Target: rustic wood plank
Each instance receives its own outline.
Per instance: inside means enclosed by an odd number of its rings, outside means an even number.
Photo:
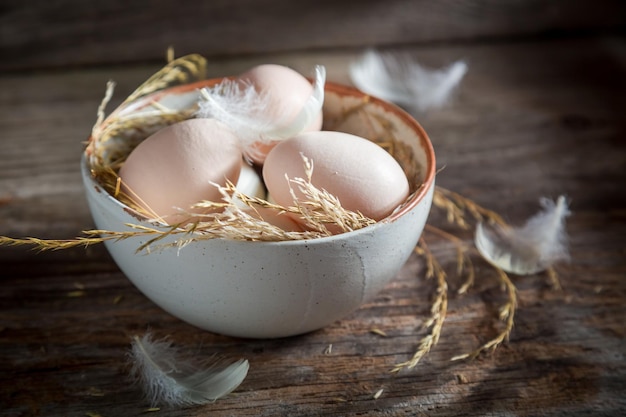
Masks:
[[[551,416],[620,415],[626,411],[626,364],[624,354],[626,303],[626,248],[625,146],[626,38],[595,38],[437,47],[416,46],[397,48],[435,66],[463,57],[471,68],[455,100],[447,108],[418,115],[435,143],[440,168],[439,185],[461,192],[517,223],[537,211],[539,198],[567,194],[575,214],[569,219],[573,260],[558,267],[564,291],[551,290],[546,276],[516,277],[519,304],[511,340],[493,353],[468,362],[449,363],[451,357],[475,348],[498,331],[497,306],[505,299],[488,267],[476,259],[480,279],[468,295],[456,295],[461,280],[454,275],[453,249],[434,235],[426,234],[432,250],[448,263],[450,307],[440,342],[414,370],[392,375],[388,371],[395,363],[409,359],[417,344],[435,284],[423,278],[423,264],[413,256],[396,279],[376,298],[345,319],[312,334],[280,340],[241,340],[200,331],[162,312],[133,287],[119,271],[103,247],[36,254],[25,248],[0,248],[0,416],[145,415],[147,405],[138,389],[127,382],[126,354],[132,335],[150,330],[158,337],[169,335],[183,350],[202,356],[217,353],[251,360],[250,375],[235,393],[211,405],[183,410],[164,409],[154,415],[178,416],[373,415],[547,415]],[[92,225],[84,200],[78,167],[81,143],[88,134],[107,79],[118,80],[117,102],[157,68],[150,65],[0,76],[0,235],[67,238]],[[325,64],[333,81],[348,82],[347,66],[361,50],[266,55],[213,62],[211,75],[233,74],[261,62],[284,63],[306,72],[316,63]],[[446,227],[441,214],[435,210],[429,222]],[[371,332],[374,327],[387,333],[387,338]]]
[[[478,0],[467,1],[451,0],[433,2],[428,0],[348,1],[308,0],[295,2],[287,0],[216,0],[203,2],[135,1],[110,0],[106,2],[87,2],[76,0],[54,1],[37,0],[28,2],[16,1],[3,1],[0,10],[0,70],[7,70],[126,63],[161,59],[170,45],[183,54],[195,52],[210,56],[230,56],[328,48],[375,46],[429,42],[444,42],[485,38],[508,37],[590,30],[623,28],[626,23],[626,5],[620,0],[592,0],[508,1]]]

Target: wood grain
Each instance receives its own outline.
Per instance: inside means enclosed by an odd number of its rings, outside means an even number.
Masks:
[[[612,416],[626,413],[626,364],[624,355],[626,304],[626,198],[623,191],[626,178],[626,118],[626,39],[622,37],[586,37],[566,40],[439,46],[402,46],[392,50],[411,54],[430,66],[438,66],[463,57],[470,69],[455,99],[444,109],[416,115],[433,139],[440,169],[437,184],[462,193],[517,224],[538,210],[538,198],[568,195],[574,215],[568,220],[573,260],[558,267],[564,290],[552,291],[545,275],[514,278],[520,300],[510,341],[473,361],[450,363],[451,356],[472,350],[498,332],[497,308],[505,298],[488,266],[476,259],[479,276],[475,286],[467,295],[456,295],[461,281],[454,273],[454,248],[434,235],[424,234],[432,250],[442,259],[449,273],[449,311],[440,342],[414,370],[390,374],[393,365],[410,358],[424,332],[419,328],[427,315],[435,283],[425,279],[422,260],[412,256],[396,279],[376,298],[345,319],[319,331],[297,337],[275,340],[242,340],[200,331],[161,311],[131,285],[101,246],[38,254],[24,248],[0,247],[0,416],[145,416],[148,405],[128,379],[126,356],[131,336],[150,330],[158,337],[168,336],[186,352],[202,357],[214,353],[250,359],[250,374],[235,393],[208,406],[185,409],[161,409],[154,416],[355,416],[359,415],[420,416],[480,415],[485,416]],[[158,68],[150,64],[3,75],[0,83],[0,235],[69,238],[92,224],[83,195],[78,166],[83,140],[88,136],[107,79],[118,81],[117,102]],[[348,83],[347,66],[361,52],[359,48],[232,58],[213,62],[212,76],[240,72],[257,63],[277,62],[306,72],[316,63],[327,65],[330,80]],[[450,229],[440,212],[433,210],[429,223]],[[387,338],[371,332],[374,327],[387,333]]]
[[[180,55],[195,52],[213,57],[332,48],[365,47],[431,42],[469,41],[478,39],[566,33],[579,31],[623,29],[626,22],[626,4],[619,0],[560,0],[538,1],[516,0],[503,1],[485,0],[460,1],[398,0],[337,1],[331,0],[217,0],[198,2],[189,1],[145,0],[133,1],[111,0],[104,2],[73,0],[54,1],[36,0],[28,2],[5,0],[0,5],[0,70],[12,70],[126,63],[163,60],[167,46],[173,46]]]

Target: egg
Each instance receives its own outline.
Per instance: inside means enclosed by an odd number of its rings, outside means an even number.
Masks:
[[[267,119],[280,123],[287,124],[293,120],[304,106],[311,95],[313,90],[312,83],[295,70],[285,66],[273,64],[265,64],[254,67],[237,77],[239,81],[246,85],[253,85],[258,93],[268,95],[268,107],[263,110]],[[250,154],[251,161],[262,165],[268,152],[276,145],[279,141],[267,142],[258,141],[252,145],[254,149]],[[322,126],[322,111],[304,131],[319,131]]]
[[[152,216],[160,219],[168,224],[177,224],[190,218],[182,210],[192,213],[202,213],[203,209],[191,209],[192,205],[202,200],[221,201],[221,196],[217,188],[211,182],[224,186],[227,180],[237,183],[242,168],[242,155],[237,137],[224,124],[212,119],[189,119],[161,129],[143,141],[132,151],[119,171],[123,191]]]
[[[314,166],[311,181],[316,188],[325,190],[338,198],[343,207],[352,211],[359,211],[364,215],[378,221],[390,215],[409,195],[409,184],[407,178],[398,162],[380,146],[364,138],[346,133],[329,131],[303,133],[276,145],[268,154],[263,169],[263,176],[268,192],[277,203],[284,206],[291,206],[294,202],[290,190],[290,184],[286,178],[306,178],[303,156],[309,159]],[[303,200],[304,196],[296,187],[292,187],[298,199]]]
[[[242,160],[242,165],[238,181],[236,184],[237,191],[250,197],[256,197],[262,199],[266,199],[267,196],[264,184],[256,170],[244,160]],[[242,201],[235,196],[234,203],[240,207],[247,207]]]
[[[286,213],[270,207],[264,207],[256,205],[252,207],[243,203],[236,195],[233,200],[236,205],[253,217],[259,220],[264,221],[280,228],[285,231],[298,232],[304,231],[301,225]],[[240,177],[236,185],[237,191],[251,197],[256,197],[270,202],[264,184],[256,170],[245,161],[243,161]]]

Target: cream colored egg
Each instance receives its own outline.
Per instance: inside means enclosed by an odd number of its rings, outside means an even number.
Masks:
[[[344,208],[361,213],[375,220],[380,220],[386,217],[408,197],[409,189],[408,181],[402,169],[395,159],[381,147],[363,138],[351,134],[327,131],[304,133],[280,143],[269,152],[263,170],[263,177],[269,193],[276,202],[285,206],[293,205],[293,200],[285,174],[290,178],[306,178],[302,155],[306,156],[313,164],[314,168],[311,181],[318,189],[324,189],[338,198]],[[293,187],[299,200],[305,198],[297,189]]]
[[[269,103],[264,112],[266,117],[280,125],[285,125],[291,122],[303,107],[309,98],[313,90],[312,83],[295,70],[285,66],[273,64],[266,64],[257,66],[240,75],[238,79],[246,84],[254,85],[257,92],[268,95]],[[252,159],[256,163],[262,164],[269,150],[275,146],[277,142],[266,143],[258,142],[253,145],[258,151],[251,154]],[[308,127],[304,131],[319,131],[322,126],[322,112]]]
[[[260,175],[256,172],[255,168],[249,165],[246,161],[242,161],[242,165],[238,181],[236,185],[237,191],[249,197],[256,197],[262,199],[266,199],[266,190],[262,180],[261,181]],[[241,207],[247,207],[240,199],[235,196],[234,200],[235,204]]]
[[[191,213],[201,213],[202,209],[191,209],[192,205],[202,200],[221,201],[221,196],[216,187],[211,182],[224,186],[227,179],[236,184],[240,175],[242,156],[238,140],[226,126],[212,119],[191,119],[163,128],[140,143],[131,153],[121,168],[119,173],[122,183],[122,190],[151,215],[169,224],[176,224],[187,220],[189,215],[180,211]]]

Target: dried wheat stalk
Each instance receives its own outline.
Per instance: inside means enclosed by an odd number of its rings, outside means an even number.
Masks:
[[[404,369],[412,369],[419,363],[422,358],[430,352],[431,348],[437,344],[439,340],[447,312],[447,286],[446,273],[428,247],[423,238],[421,238],[415,250],[417,254],[423,257],[426,263],[426,279],[436,278],[437,285],[434,298],[431,305],[430,311],[430,315],[424,323],[423,328],[428,329],[428,333],[420,339],[417,350],[408,361],[395,364],[389,372],[397,373]]]

